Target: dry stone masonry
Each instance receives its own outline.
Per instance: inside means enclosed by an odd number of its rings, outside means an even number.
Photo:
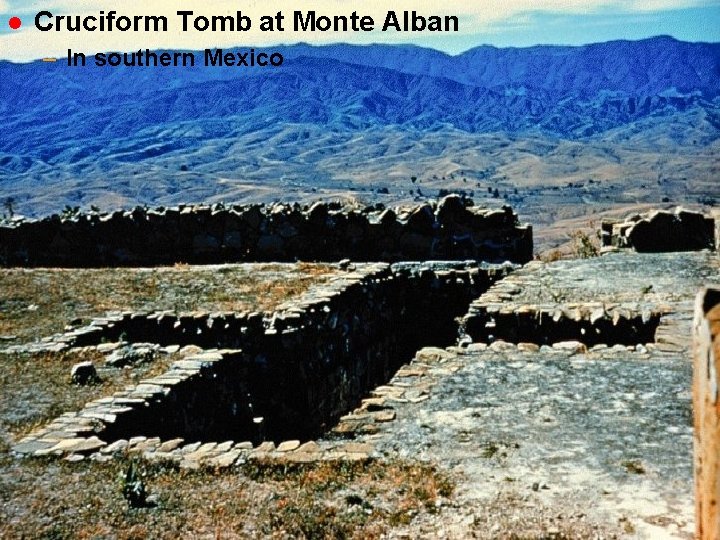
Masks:
[[[376,456],[388,455],[446,463],[465,478],[457,488],[458,537],[472,537],[467,525],[485,521],[477,509],[489,507],[500,492],[528,501],[528,507],[553,507],[557,524],[572,518],[572,507],[598,521],[630,525],[640,538],[691,538],[694,528],[692,494],[692,440],[690,378],[690,340],[694,293],[703,283],[720,283],[720,259],[708,252],[649,254],[619,252],[592,259],[547,263],[533,262],[496,283],[474,303],[464,319],[466,323],[501,302],[508,312],[543,312],[589,323],[586,315],[605,313],[626,312],[627,317],[656,312],[662,315],[652,338],[631,344],[611,341],[615,335],[603,332],[607,341],[589,345],[581,333],[573,341],[535,340],[535,335],[516,325],[512,343],[497,336],[485,342],[462,341],[459,346],[423,349],[356,410],[342,418],[335,430],[372,445]],[[377,422],[372,415],[380,408],[392,422]],[[425,530],[427,537],[440,536],[441,530]],[[497,515],[490,515],[486,527],[497,524]]]
[[[465,339],[455,346],[422,348],[410,362],[397,366],[390,380],[371,387],[345,410],[325,435],[314,440],[287,432],[262,443],[250,433],[206,432],[210,435],[136,427],[171,413],[192,415],[195,403],[181,392],[195,392],[220,376],[252,381],[250,374],[233,375],[252,366],[256,358],[243,349],[206,351],[180,360],[168,372],[108,398],[97,400],[78,413],[67,413],[19,443],[14,451],[28,455],[58,455],[70,460],[88,459],[102,461],[121,454],[177,463],[181,468],[236,468],[249,461],[270,459],[296,463],[324,460],[367,460],[389,455],[447,463],[463,475],[457,491],[458,530],[464,533],[481,517],[472,513],[487,505],[499,485],[529,499],[534,504],[565,508],[571,500],[593,519],[615,523],[629,521],[641,537],[686,536],[693,531],[689,362],[693,295],[699,284],[717,280],[720,260],[711,253],[637,254],[624,252],[582,261],[531,264],[494,283],[480,298],[490,304],[502,298],[512,309],[535,305],[572,313],[579,305],[581,320],[602,304],[605,313],[627,310],[629,314],[662,313],[652,341],[633,344],[568,342],[538,343],[519,335],[516,343],[497,338],[481,343]],[[432,289],[441,291],[483,268],[412,263],[399,265],[362,265],[297,301],[303,314],[314,312],[328,323],[343,310],[331,300],[357,302],[340,283],[359,279],[378,296],[384,281],[425,275]],[[312,318],[302,314],[275,336],[289,336]],[[261,320],[270,337],[275,327],[271,315]],[[275,319],[286,319],[293,309],[287,304]],[[436,296],[425,307],[441,305],[443,296]],[[433,331],[427,320],[418,323],[426,333]],[[242,391],[254,392],[245,384],[235,397],[242,402]],[[430,527],[426,532],[428,538],[441,534]],[[464,319],[469,320],[479,304],[475,303]],[[252,421],[263,413],[254,409]],[[680,276],[671,270],[682,267]]]
[[[707,249],[720,249],[720,223],[716,223],[716,218],[706,216],[700,213],[688,211],[678,207],[674,212],[664,211],[653,211],[646,214],[636,214],[628,217],[623,221],[603,221],[601,230],[603,247],[632,248],[639,252],[655,252],[688,251]]]
[[[324,203],[305,209],[291,206],[201,207],[50,219],[0,228],[2,263],[79,265],[85,252],[89,264],[158,264],[175,261],[216,262],[221,260],[370,259],[375,263],[341,262],[338,273],[269,313],[117,313],[32,345],[10,346],[4,350],[59,350],[89,348],[108,353],[117,366],[152,360],[156,354],[193,349],[163,373],[62,415],[15,444],[14,454],[105,461],[122,454],[177,463],[182,468],[232,468],[249,461],[272,459],[300,463],[331,459],[364,460],[390,455],[446,463],[458,469],[463,479],[457,493],[458,536],[463,537],[483,516],[463,513],[465,508],[483,508],[499,487],[535,504],[563,508],[572,500],[594,519],[630,524],[640,537],[689,536],[694,528],[691,498],[690,335],[695,332],[695,461],[698,532],[708,538],[720,531],[718,507],[718,428],[717,371],[720,292],[710,289],[698,299],[693,323],[693,295],[702,284],[719,283],[720,258],[705,249],[715,247],[718,221],[686,211],[657,212],[602,226],[605,247],[628,248],[583,261],[528,262],[532,253],[531,228],[519,226],[513,211],[481,212],[457,197],[407,209],[351,209]],[[526,265],[478,263],[478,259],[520,261]],[[452,262],[396,262],[442,256]],[[427,537],[439,536],[442,531],[427,529]],[[686,253],[640,252],[698,250]]]
[[[140,266],[182,263],[329,261],[336,261],[346,258],[359,261],[450,260],[467,260],[526,262],[532,258],[532,227],[521,224],[509,206],[496,211],[472,207],[472,201],[452,195],[438,202],[392,209],[379,205],[362,208],[319,202],[308,207],[295,204],[186,206],[150,209],[140,208],[106,214],[97,213],[58,215],[35,221],[16,221],[0,226],[0,264],[6,266],[59,266],[63,267]]]
[[[450,344],[457,340],[456,317],[462,314],[471,298],[511,271],[512,265],[491,266],[474,263],[431,263],[359,264],[268,314],[197,313],[185,316],[128,313],[95,321],[89,326],[56,337],[49,347],[105,346],[100,342],[118,340],[143,341],[153,338],[160,345],[224,346],[175,362],[169,371],[107,398],[92,401],[80,413],[69,413],[23,440],[14,448],[17,453],[37,455],[88,453],[115,441],[139,436],[198,441],[234,439],[258,444],[264,441],[307,440],[322,434],[372,389],[388,380],[402,361],[420,347],[431,343]]]

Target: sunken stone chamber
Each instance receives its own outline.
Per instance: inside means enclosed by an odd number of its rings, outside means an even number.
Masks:
[[[256,314],[199,314],[185,317],[157,314],[124,314],[57,337],[54,344],[65,347],[97,344],[104,340],[115,340],[123,333],[127,341],[151,341],[165,345],[176,344],[222,347],[175,363],[169,371],[110,397],[90,402],[80,413],[65,415],[18,445],[15,451],[23,453],[75,451],[61,446],[58,438],[85,444],[93,436],[101,444],[137,436],[159,437],[164,441],[178,437],[190,441],[279,441],[292,439],[309,440],[327,431],[341,416],[356,407],[368,392],[386,381],[423,346],[431,344],[444,346],[454,343],[458,336],[455,318],[464,313],[470,301],[511,270],[513,265],[491,266],[474,263],[432,263],[358,264],[356,269],[335,276],[326,284],[318,285],[266,317]]]
[[[621,309],[607,312],[602,304],[561,308],[554,306],[523,306],[516,310],[500,306],[478,306],[464,319],[465,331],[475,342],[488,343],[499,340],[511,343],[525,342],[546,345],[569,341],[577,341],[589,346],[601,344],[610,345],[631,345],[651,343],[655,341],[655,334],[660,322],[661,314],[656,312],[637,314]]]

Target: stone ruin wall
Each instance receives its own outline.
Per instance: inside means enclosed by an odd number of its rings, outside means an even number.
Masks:
[[[465,306],[508,270],[486,270],[468,263],[445,267],[416,263],[403,266],[374,265],[313,290],[292,305],[286,305],[269,319],[261,314],[128,314],[99,321],[54,339],[50,346],[62,348],[88,346],[125,335],[133,341],[211,346],[216,349],[176,362],[169,371],[110,397],[91,402],[80,412],[67,413],[19,442],[13,450],[21,455],[106,455],[122,449],[123,438],[142,435],[170,441],[157,448],[175,448],[184,440],[225,439],[245,440],[229,453],[243,451],[264,440],[303,439],[323,432],[368,391],[394,372],[400,351],[405,357],[424,345],[422,334],[440,305]],[[351,209],[321,202],[307,208],[286,205],[202,206],[57,217],[0,226],[0,264],[76,266],[142,265],[244,261],[338,260],[342,258],[385,261],[442,259],[509,260],[524,263],[532,259],[532,228],[520,225],[512,210],[490,211],[474,208],[455,196],[438,202],[397,210],[379,208]],[[699,536],[711,538],[720,534],[720,459],[720,402],[716,377],[720,366],[720,291],[703,293],[696,309],[694,386],[696,503]],[[720,250],[720,211],[711,217],[678,209],[675,213],[660,211],[602,224],[603,245],[608,248],[632,248],[638,251]],[[531,328],[540,337],[557,334],[556,339],[571,339],[603,324],[616,326],[622,315],[598,310],[577,314],[551,312],[543,306],[530,306],[525,313],[504,313],[502,303],[482,305],[475,301],[460,327],[475,341],[488,341],[500,337],[511,342]],[[386,421],[387,410],[362,410],[370,423]],[[659,313],[637,314],[654,334]],[[497,322],[508,335],[485,335]],[[228,425],[238,426],[236,434],[227,432]],[[255,422],[257,414],[264,418],[261,428]],[[272,386],[279,391],[262,393]]]
[[[641,252],[690,251],[708,249],[720,251],[720,213],[714,211],[712,217],[678,208],[673,212],[662,210],[632,215],[623,220],[606,220],[601,223],[601,240],[603,248],[629,248]]]
[[[347,258],[357,261],[450,260],[468,260],[527,262],[533,257],[532,227],[519,224],[517,215],[507,206],[495,211],[473,207],[471,201],[452,194],[438,202],[391,209],[379,205],[363,208],[319,202],[307,207],[295,204],[186,206],[114,212],[110,214],[90,213],[62,217],[55,215],[39,220],[17,221],[0,225],[0,266],[58,266],[62,267],[145,266],[179,263],[203,264],[229,262],[248,262],[337,261]]]

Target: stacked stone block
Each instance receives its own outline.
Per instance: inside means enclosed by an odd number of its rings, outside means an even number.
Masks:
[[[41,220],[14,222],[0,226],[0,266],[58,266],[65,267],[140,266],[182,263],[329,261],[336,261],[347,258],[357,261],[448,260],[473,260],[525,262],[532,258],[532,227],[520,223],[510,207],[494,210],[480,209],[458,196],[448,196],[439,202],[391,209],[380,206],[361,208],[321,202],[308,206],[281,204],[270,205],[194,206],[148,209],[140,208],[108,214],[90,213],[62,217],[55,215]]]

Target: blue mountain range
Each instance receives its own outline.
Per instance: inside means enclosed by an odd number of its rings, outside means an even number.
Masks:
[[[686,139],[707,144],[720,137],[720,43],[688,43],[664,36],[638,41],[617,41],[579,46],[538,46],[526,48],[477,47],[455,56],[416,46],[374,45],[286,46],[262,50],[281,52],[286,62],[279,68],[204,67],[200,51],[196,67],[98,67],[90,60],[86,67],[68,67],[65,62],[0,63],[0,191],[31,200],[42,184],[62,178],[116,173],[125,179],[144,175],[154,181],[148,167],[156,165],[158,156],[176,156],[176,162],[163,164],[163,169],[176,170],[191,152],[194,166],[226,159],[233,140],[269,140],[280,135],[280,126],[292,126],[281,133],[284,143],[295,141],[296,149],[284,153],[303,165],[281,170],[280,177],[292,174],[306,178],[314,159],[326,158],[328,141],[316,134],[338,133],[346,146],[354,134],[384,129],[410,133],[453,131],[453,135],[495,133],[577,141],[601,138],[620,129],[656,129],[681,116]],[[284,157],[248,153],[244,162],[235,156],[229,165],[206,169],[220,179],[240,169],[257,178],[261,167],[280,166]],[[154,187],[141,197],[127,187],[121,194],[128,200],[153,200]],[[144,169],[122,169],[123,163],[148,163]],[[318,152],[300,155],[303,143]],[[162,187],[170,196],[181,187]],[[407,144],[418,145],[415,134]],[[696,133],[687,126],[700,126]]]
[[[278,48],[286,60],[281,68],[204,67],[184,68],[95,67],[91,61],[85,68],[70,68],[62,61],[55,64],[36,62],[26,64],[0,63],[0,109],[4,117],[0,152],[17,153],[33,152],[61,134],[75,140],[98,136],[123,137],[142,127],[165,122],[243,116],[250,122],[308,122],[347,128],[361,128],[370,125],[399,125],[430,130],[446,124],[469,132],[539,130],[568,137],[588,136],[647,116],[668,114],[697,107],[708,111],[713,120],[717,120],[720,91],[720,44],[685,43],[665,36],[639,41],[617,41],[577,47],[539,46],[528,48],[477,47],[457,56],[413,46],[298,45]]]

